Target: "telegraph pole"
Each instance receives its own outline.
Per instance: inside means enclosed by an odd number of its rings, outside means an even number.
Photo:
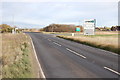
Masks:
[[[14,15],[13,13],[12,20],[13,24],[13,28],[14,28]],[[13,35],[15,33],[15,29],[13,29],[12,30]]]
[[[14,13],[13,15],[13,28],[14,26]]]

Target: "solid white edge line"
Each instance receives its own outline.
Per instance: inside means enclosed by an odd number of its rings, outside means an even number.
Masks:
[[[118,56],[118,54],[114,53],[111,54]]]
[[[61,45],[55,42],[52,42],[55,44],[59,46],[61,46]]]
[[[30,37],[33,49],[33,50],[35,54],[36,59],[39,66],[42,77],[42,78],[46,78],[43,71],[38,59],[34,45],[31,37]],[[39,73],[38,74],[39,76]]]
[[[66,48],[67,50],[83,58],[87,58],[86,57],[72,50],[68,48]]]
[[[107,67],[103,67],[106,69],[119,75],[120,75],[120,73],[114,70]]]

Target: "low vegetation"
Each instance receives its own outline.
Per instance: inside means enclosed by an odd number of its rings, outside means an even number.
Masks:
[[[52,32],[75,32],[76,31],[76,27],[79,27],[82,32],[83,30],[82,26],[69,25],[63,24],[51,24],[51,25],[44,27],[46,28],[40,29],[41,31]]]
[[[92,46],[98,48],[99,48],[110,51],[117,53],[120,51],[120,48],[118,46],[118,34],[95,34],[97,35],[89,36],[82,35],[76,36],[72,36],[60,35],[56,37],[58,37],[73,41],[87,45]]]
[[[19,33],[23,30],[21,29],[16,29],[17,27],[16,26],[12,27],[9,25],[5,24],[1,24],[0,27],[0,33],[13,33],[11,32],[16,31],[16,33]]]
[[[34,70],[32,69],[34,69],[33,64],[34,66],[33,62],[34,63],[32,60],[32,55],[33,53],[30,41],[30,38],[24,34],[22,33],[15,34],[5,33],[7,34],[2,34],[2,77],[5,78],[33,78],[37,76],[38,75],[34,74]]]
[[[3,33],[12,33],[12,29],[14,29],[9,25],[5,24],[1,24],[3,25],[0,25],[0,32]]]
[[[80,31],[77,31],[78,32],[83,32],[84,30],[84,26],[78,25],[79,26],[74,25],[60,24],[51,24],[41,29],[40,30],[40,31],[51,32],[76,32],[76,30],[76,28],[80,28]],[[120,31],[120,26],[114,26],[110,27],[96,27],[95,30],[98,31]]]
[[[2,35],[0,33],[0,80],[2,77]]]

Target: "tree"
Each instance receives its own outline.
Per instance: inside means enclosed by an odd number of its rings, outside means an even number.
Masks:
[[[6,24],[2,24],[1,26],[0,24],[1,33],[9,33],[10,32],[11,33],[13,28],[10,26]]]
[[[111,29],[111,31],[117,31],[117,27],[116,26],[112,26]]]
[[[120,26],[116,26],[118,31],[120,31]]]
[[[49,32],[75,32],[76,25],[75,27],[75,25],[71,25],[61,24],[49,24],[51,25],[44,27],[46,28],[43,28],[44,31]],[[82,31],[82,27],[80,25],[80,27]]]

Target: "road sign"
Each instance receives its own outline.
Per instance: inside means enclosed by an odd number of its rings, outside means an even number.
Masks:
[[[76,31],[81,31],[79,27],[76,27]]]
[[[94,19],[91,19],[83,21],[85,22],[84,25],[84,35],[94,35],[96,23],[96,20]]]

